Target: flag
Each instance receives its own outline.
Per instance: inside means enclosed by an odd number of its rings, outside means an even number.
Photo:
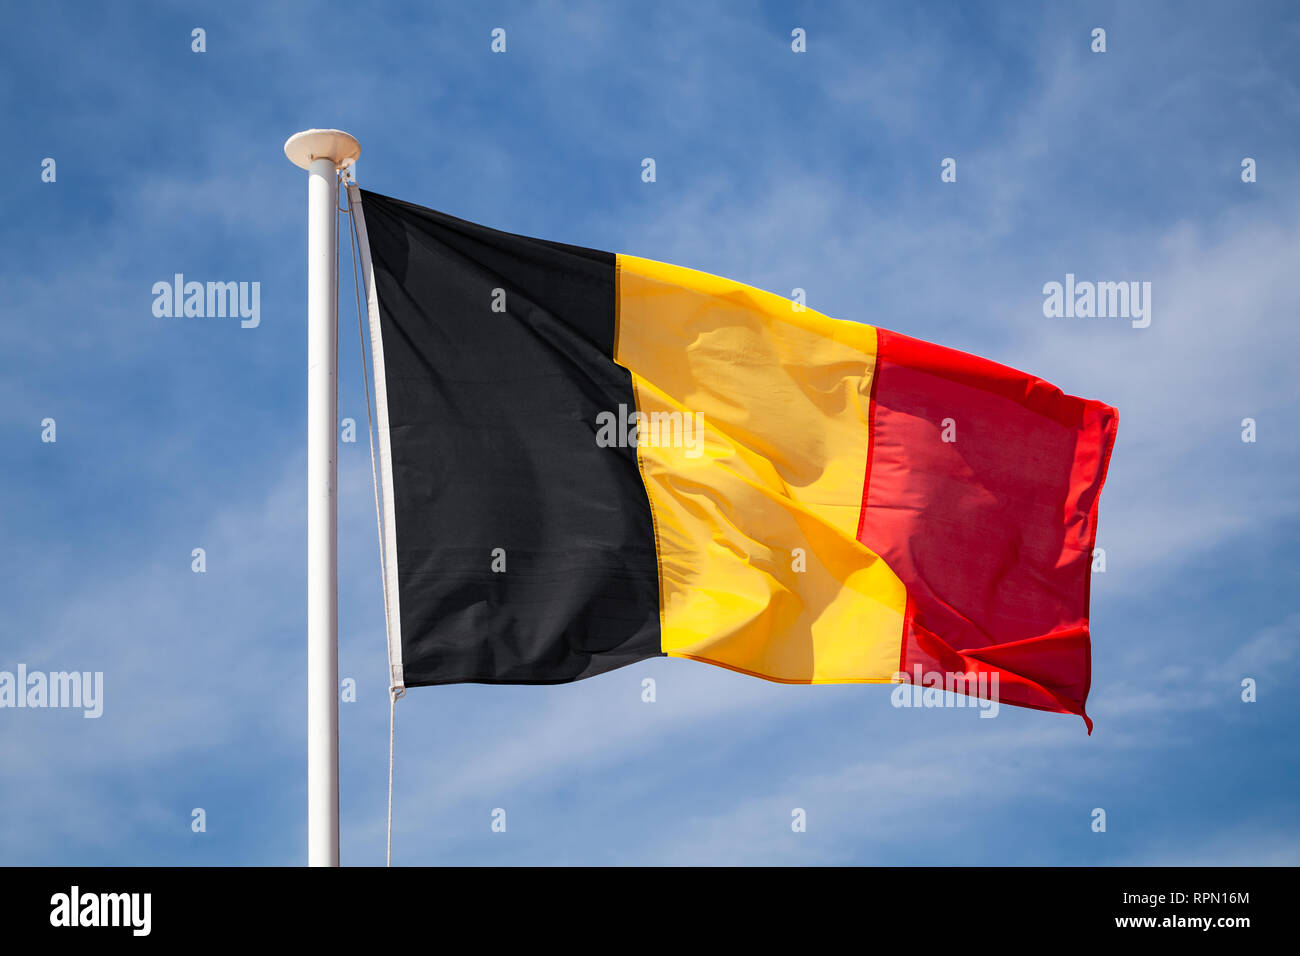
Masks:
[[[781,296],[689,268],[506,233],[370,192],[358,190],[371,263],[367,271],[387,536],[387,592],[394,685],[566,682],[660,655],[693,659],[774,681],[793,683],[898,682],[996,688],[999,702],[1083,716],[1090,683],[1089,587],[1099,497],[1116,431],[1117,412],[1101,402],[1072,397],[1030,374],[864,323],[833,319]]]

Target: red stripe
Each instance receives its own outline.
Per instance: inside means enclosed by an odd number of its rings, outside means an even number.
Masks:
[[[1068,395],[1037,377],[964,353],[879,329],[870,418],[870,440],[858,539],[886,559],[908,588],[909,605],[900,670],[997,674],[1001,702],[1084,716],[1090,684],[1089,587],[1099,499],[1118,422],[1114,408]],[[945,418],[955,420],[955,442],[942,441]]]

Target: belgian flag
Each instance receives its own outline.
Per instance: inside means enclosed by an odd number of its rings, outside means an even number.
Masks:
[[[996,678],[1000,702],[1084,716],[1090,681],[1089,584],[1099,497],[1116,432],[1117,412],[1101,402],[1072,397],[1030,374],[866,324],[829,318],[783,297],[688,268],[505,233],[353,187],[372,264],[367,270],[387,530],[387,592],[393,685],[567,682],[661,655],[688,658],[787,683],[889,682],[949,674]]]

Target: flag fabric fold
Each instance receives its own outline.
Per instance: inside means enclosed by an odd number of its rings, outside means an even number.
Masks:
[[[656,655],[684,657],[787,683],[879,682],[993,678],[1000,702],[1083,715],[1090,682],[1089,583],[1099,497],[1115,435],[1117,413],[1103,403],[1070,397],[1032,375],[869,325],[829,318],[790,300],[721,277],[640,258],[508,234],[362,190],[373,282],[372,328],[385,470],[385,502],[396,537],[391,568],[396,683],[410,686],[459,682],[554,683],[588,677]]]

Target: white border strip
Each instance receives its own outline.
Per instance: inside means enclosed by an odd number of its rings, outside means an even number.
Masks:
[[[388,643],[391,687],[397,692],[404,691],[400,602],[398,582],[397,550],[391,450],[383,341],[367,231],[359,187],[351,181],[348,185],[349,204],[354,208],[359,242],[363,282],[365,287],[372,355],[379,438],[380,483],[383,507],[386,604]]]

